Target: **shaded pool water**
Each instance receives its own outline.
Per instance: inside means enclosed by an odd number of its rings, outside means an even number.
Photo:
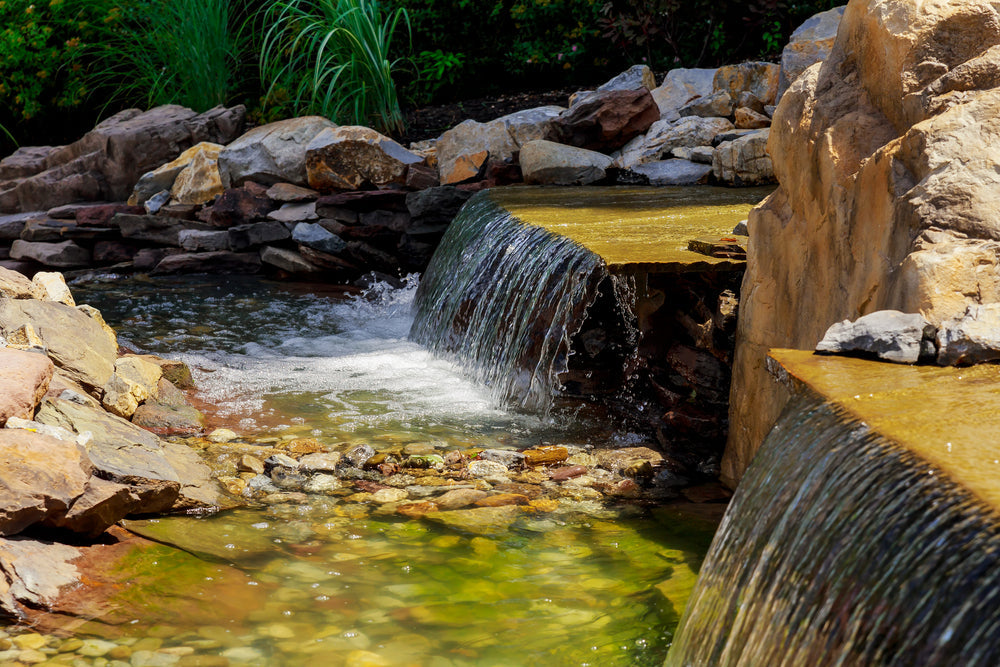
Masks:
[[[74,638],[50,641],[43,649],[55,656],[62,642],[73,642],[63,654],[80,664],[425,665],[437,667],[524,665],[661,665],[715,525],[677,507],[565,497],[542,512],[526,511],[497,526],[459,530],[398,515],[378,505],[312,494],[308,501],[257,506],[206,515],[167,517],[132,523],[130,527],[160,543],[127,553],[113,567],[116,576],[130,583],[115,594],[103,617],[76,627]],[[457,368],[407,340],[414,284],[399,290],[381,286],[362,297],[350,298],[256,278],[196,278],[147,280],[111,278],[72,286],[78,302],[97,306],[128,348],[185,360],[194,372],[199,398],[218,407],[210,420],[238,431],[250,442],[307,436],[328,444],[367,443],[377,450],[428,442],[445,449],[521,448],[548,443],[576,447],[642,444],[639,436],[618,430],[594,410],[566,404],[545,418],[511,412],[491,402],[488,391],[466,380]],[[97,646],[87,657],[76,644],[82,638]]]

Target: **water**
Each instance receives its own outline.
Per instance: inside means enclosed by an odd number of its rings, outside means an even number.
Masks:
[[[739,487],[707,557],[668,661],[667,666],[900,665],[1000,665],[1000,537],[994,512],[921,460],[813,399],[799,398],[792,402],[758,454]]]
[[[199,516],[168,517],[130,524],[135,530],[161,541],[117,556],[105,565],[113,581],[128,581],[94,621],[76,627],[70,640],[48,639],[48,652],[78,638],[103,637],[133,655],[133,663],[191,653],[185,660],[225,657],[233,665],[425,665],[443,667],[519,665],[660,665],[715,525],[680,511],[597,499],[588,489],[568,487],[562,496],[488,532],[454,530],[428,521],[410,520],[372,502],[353,502],[349,497],[312,495],[304,502],[288,502]],[[487,390],[407,338],[415,283],[402,290],[384,289],[359,300],[323,294],[320,286],[299,287],[238,277],[112,281],[73,286],[78,301],[98,306],[129,349],[185,359],[192,367],[201,398],[221,405],[211,418],[216,425],[234,425],[251,444],[305,436],[342,448],[362,442],[384,450],[412,443],[430,443],[448,449],[566,445],[575,451],[631,443],[637,438],[577,409],[556,410],[546,418],[504,409]],[[66,652],[87,664],[105,664],[74,653],[72,644]],[[0,662],[17,657],[0,651]]]
[[[526,225],[500,206],[486,193],[480,193],[470,200],[446,233],[424,277],[411,337],[436,352],[455,359],[481,383],[490,388],[495,399],[538,412],[547,411],[559,386],[558,376],[567,370],[572,337],[578,332],[586,312],[597,298],[599,284],[608,274],[601,259],[572,240],[532,225]]]

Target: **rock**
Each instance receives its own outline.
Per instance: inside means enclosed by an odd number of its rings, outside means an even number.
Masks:
[[[405,184],[408,166],[423,163],[423,158],[411,152],[391,139],[370,128],[358,126],[342,126],[322,130],[309,142],[306,152],[306,168],[309,187],[321,191],[342,189],[355,190],[366,188]]]
[[[478,456],[478,460],[493,461],[501,464],[507,468],[519,468],[523,466],[525,459],[525,454],[512,450],[492,449],[488,449],[481,452]]]
[[[767,115],[766,110],[767,106],[758,98],[752,93],[748,91],[742,91],[736,101],[736,108],[746,108],[758,113]]]
[[[643,163],[632,167],[633,171],[644,176],[649,179],[649,184],[656,186],[704,184],[713,170],[711,165],[696,163],[692,161],[677,159],[667,160]]]
[[[244,250],[252,247],[285,240],[292,236],[287,227],[282,223],[275,221],[266,221],[252,224],[235,226],[228,229],[228,240],[229,248],[234,251]]]
[[[732,123],[725,118],[711,118],[689,117],[673,123],[658,120],[645,136],[636,138],[623,147],[620,155],[615,161],[615,165],[622,168],[630,169],[639,164],[661,160],[667,154],[677,147],[694,147],[708,145],[717,134],[734,129]]]
[[[0,471],[0,536],[16,534],[29,526],[66,513],[74,501],[83,494],[90,476],[91,464],[86,453],[81,445],[18,429],[2,429],[0,433],[0,454],[4,463]]]
[[[32,278],[32,296],[38,300],[58,302],[71,307],[76,307],[75,301],[63,275],[58,272],[38,272]]]
[[[262,248],[260,256],[262,262],[292,274],[305,274],[316,273],[322,271],[320,267],[308,261],[299,253],[289,249],[272,247]]]
[[[816,352],[831,354],[850,352],[860,352],[874,355],[881,359],[897,363],[916,364],[924,348],[924,341],[932,341],[937,329],[919,314],[908,314],[892,310],[885,310],[868,314],[852,322],[848,320],[832,325],[816,346]]]
[[[4,426],[11,417],[29,420],[34,416],[35,409],[48,390],[53,375],[54,365],[45,355],[0,347],[0,426]]]
[[[483,461],[472,461],[468,466],[467,470],[470,477],[477,478],[506,478],[508,475],[508,470],[506,465],[493,461],[485,460]]]
[[[177,176],[170,189],[170,201],[177,204],[188,205],[198,205],[208,203],[224,191],[218,166],[218,158],[224,147],[218,144],[203,142],[193,147],[187,153],[193,153],[192,158]]]
[[[255,273],[261,269],[261,263],[259,254],[255,252],[244,252],[240,253],[220,251],[213,252],[185,253],[170,255],[162,259],[151,273],[157,275],[191,273],[233,273],[237,274],[248,273]]]
[[[679,109],[696,97],[707,97],[713,93],[715,69],[687,69],[679,68],[668,71],[662,83],[658,88],[652,89],[651,93],[660,111],[660,119],[672,122],[679,118]]]
[[[174,511],[187,511],[197,509],[218,508],[223,504],[218,483],[213,480],[211,469],[202,460],[198,453],[183,444],[167,442],[163,444],[163,453],[181,481],[178,498],[170,509]]]
[[[232,140],[242,128],[245,107],[239,106],[228,109],[217,107],[200,114],[177,105],[165,105],[144,112],[137,109],[125,110],[105,120],[78,141],[52,150],[44,159],[44,170],[8,184],[7,208],[15,208],[21,211],[47,209],[72,202],[87,201],[125,201],[142,175],[174,159],[184,150],[202,141],[224,144]]]
[[[523,451],[525,458],[525,464],[528,466],[549,465],[565,461],[568,457],[568,451],[565,447],[557,446],[545,446]]]
[[[442,134],[437,143],[438,166],[441,184],[445,185],[463,182],[478,177],[486,165],[487,159],[496,162],[511,160],[519,148],[503,120],[499,119],[484,124],[473,120],[467,120]]]
[[[343,459],[346,464],[356,468],[362,468],[367,461],[375,455],[375,450],[368,445],[357,445],[343,455]]]
[[[33,212],[17,213],[5,215],[0,215],[0,240],[12,240],[19,239],[28,222],[45,215],[44,212],[37,211]]]
[[[265,195],[270,199],[278,202],[287,203],[299,203],[303,202],[314,201],[319,197],[319,193],[314,190],[289,183],[277,183],[268,188]]]
[[[111,220],[113,224],[119,228],[124,238],[150,242],[179,247],[180,243],[180,233],[185,230],[212,231],[210,226],[199,222],[183,221],[162,216],[118,214]]]
[[[1000,302],[990,304],[969,306],[963,316],[948,320],[942,323],[937,333],[937,364],[942,365],[966,365],[1000,360]]]
[[[690,149],[689,155],[688,159],[693,162],[710,165],[712,164],[714,152],[714,148],[707,146],[697,146]]]
[[[627,70],[614,77],[597,88],[597,92],[612,91],[627,91],[636,90],[644,88],[649,91],[656,89],[655,78],[651,69],[646,65],[634,65]]]
[[[809,67],[826,59],[829,55],[837,35],[837,31],[844,12],[844,7],[842,6],[812,16],[799,26],[792,34],[782,52],[778,87],[776,97],[778,101],[791,84]]]
[[[341,460],[341,454],[334,452],[318,452],[304,455],[299,461],[299,468],[304,472],[335,472]]]
[[[520,515],[522,510],[516,505],[506,506],[431,512],[424,515],[424,519],[461,532],[484,536],[490,536],[501,535],[507,532],[512,524]]]
[[[559,468],[551,472],[550,479],[555,482],[559,482],[564,481],[578,477],[587,473],[588,471],[587,467],[580,465],[571,465]]]
[[[221,145],[208,142],[202,142],[185,150],[174,159],[142,175],[134,187],[128,202],[130,206],[141,206],[154,196],[163,191],[171,191],[179,174],[191,163],[195,156],[207,149],[213,153],[212,160],[216,159]]]
[[[544,106],[515,112],[504,116],[499,119],[504,125],[515,143],[521,147],[530,141],[541,140],[551,140],[554,132],[554,122],[565,109],[564,107],[554,106]]]
[[[71,268],[89,265],[91,258],[91,252],[69,240],[59,243],[33,242],[21,240],[15,240],[11,247],[11,258],[32,260],[46,266],[62,268]]]
[[[197,214],[198,218],[216,228],[226,228],[247,224],[266,219],[268,215],[278,207],[276,203],[258,193],[245,188],[228,189],[209,206]]]
[[[158,400],[150,399],[137,407],[131,418],[132,423],[161,437],[176,436],[187,436],[196,435],[204,431],[205,423],[205,416],[195,408],[189,405],[180,405],[164,403]]]
[[[224,251],[229,249],[229,232],[222,230],[181,229],[178,235],[178,240],[180,247],[189,252],[212,251]]]
[[[475,505],[479,507],[525,506],[530,504],[530,499],[526,496],[520,494],[510,493],[500,493],[489,495],[475,502]]]
[[[149,215],[155,215],[164,207],[168,205],[170,201],[170,191],[164,190],[155,194],[144,202],[143,207],[145,213]]]
[[[969,306],[1000,302],[1000,261],[995,244],[1000,235],[1000,182],[994,165],[1000,148],[1000,67],[1000,14],[990,2],[917,3],[900,0],[848,3],[828,59],[805,70],[786,91],[774,114],[769,143],[779,189],[749,214],[750,244],[741,300],[728,441],[721,472],[727,484],[735,484],[786,403],[788,393],[774,382],[764,366],[768,347],[809,349],[834,322],[856,319],[861,313],[882,310],[920,313],[935,326],[963,315]]]
[[[239,439],[239,435],[230,429],[222,428],[218,428],[209,433],[207,437],[208,440],[215,443],[227,443]]]
[[[6,616],[16,618],[23,616],[24,610],[23,605],[30,609],[51,609],[71,586],[79,586],[79,572],[72,562],[80,558],[82,554],[80,548],[52,542],[31,540],[19,536],[7,539],[0,539],[0,567],[3,571],[4,586],[0,586],[0,604]],[[16,647],[26,650],[35,650],[45,647],[48,641],[45,637],[36,633],[25,633],[10,638]]]
[[[283,205],[278,209],[269,213],[268,218],[273,221],[281,223],[293,223],[305,221],[310,221],[318,219],[315,202],[302,202],[300,203],[287,203]]]
[[[43,171],[46,167],[46,161],[56,148],[51,146],[26,146],[19,148],[13,153],[0,161],[0,181],[6,181],[33,175]]]
[[[405,185],[407,189],[414,190],[421,190],[438,186],[440,182],[436,161],[436,159],[433,167],[425,163],[410,165],[407,171]]]
[[[777,95],[778,79],[780,67],[774,64],[765,62],[747,62],[734,65],[721,66],[716,72],[713,82],[713,92],[723,91],[728,93],[731,98],[738,99],[741,93],[745,91],[753,94],[766,105],[774,103]]]
[[[409,498],[409,494],[404,489],[389,488],[376,490],[372,495],[372,501],[380,504],[395,503],[401,502],[406,500]]]
[[[723,142],[714,150],[712,168],[715,179],[720,182],[738,186],[762,185],[774,182],[775,178],[772,161],[767,151],[769,129],[762,129],[729,142]]]
[[[433,500],[434,504],[441,510],[447,511],[459,509],[475,503],[481,500],[487,496],[486,492],[476,489],[455,489],[446,492]]]
[[[756,112],[748,108],[742,107],[735,110],[734,121],[736,128],[741,129],[758,129],[770,127],[772,121],[766,115]]]
[[[45,399],[35,417],[40,423],[62,427],[79,435],[89,431],[93,438],[85,444],[96,474],[103,479],[129,486],[134,498],[128,513],[156,513],[165,511],[172,506],[178,495],[180,483],[177,473],[169,463],[156,436],[118,417],[99,410],[61,399]]]
[[[637,136],[647,131],[660,117],[659,109],[648,90],[642,89],[630,91],[611,91],[595,93],[577,105],[562,113],[554,123],[555,139],[561,143],[586,149],[606,152],[620,148]]]
[[[337,127],[330,120],[317,116],[307,116],[267,124],[253,129],[226,146],[219,154],[218,165],[222,185],[226,188],[239,186],[248,180],[269,185],[283,182],[303,186],[307,184],[306,161],[306,151],[309,144],[322,130]]]
[[[98,536],[127,515],[135,505],[135,500],[128,486],[104,480],[92,475],[87,482],[86,489],[73,503],[71,508],[64,514],[59,514],[46,520],[46,525],[72,531],[93,538]]]
[[[344,251],[347,247],[347,243],[318,224],[312,223],[300,223],[292,230],[292,239],[301,244],[320,251],[336,255]]]
[[[100,324],[78,310],[60,303],[29,300],[0,300],[0,333],[5,335],[26,325],[31,326],[41,339],[52,361],[72,379],[91,389],[100,389],[107,384],[113,371],[117,350]]]
[[[729,117],[733,115],[734,101],[728,92],[721,90],[704,97],[695,98],[687,103],[678,110],[679,116],[684,117],[694,116],[707,118],[716,117]]]
[[[27,299],[34,298],[35,286],[29,279],[22,274],[0,266],[0,297],[15,299]]]
[[[406,195],[405,203],[413,224],[449,224],[473,194],[453,186],[439,186]]]
[[[527,142],[521,149],[520,160],[525,182],[536,184],[585,185],[603,179],[607,169],[612,163],[611,158],[597,152],[542,140]]]

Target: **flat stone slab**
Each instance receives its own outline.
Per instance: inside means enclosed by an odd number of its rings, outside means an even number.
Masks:
[[[611,273],[673,273],[742,270],[746,261],[731,258],[707,256],[688,249],[689,241],[697,238],[730,236],[734,225],[747,218],[748,211],[771,192],[771,188],[734,189],[711,187],[590,187],[552,188],[520,187],[491,189],[489,196],[521,221],[570,238],[600,257]]]
[[[815,355],[808,351],[778,349],[769,351],[769,371],[794,390],[807,389],[844,410],[882,436],[897,443],[936,467],[995,509],[1000,508],[1000,366],[989,364],[963,368],[901,365],[848,357]]]

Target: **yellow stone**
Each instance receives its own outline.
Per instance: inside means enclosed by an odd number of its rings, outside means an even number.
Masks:
[[[36,633],[26,633],[28,634],[18,635],[12,638],[13,644],[18,648],[24,650],[36,650],[47,645],[47,639],[43,635]]]

